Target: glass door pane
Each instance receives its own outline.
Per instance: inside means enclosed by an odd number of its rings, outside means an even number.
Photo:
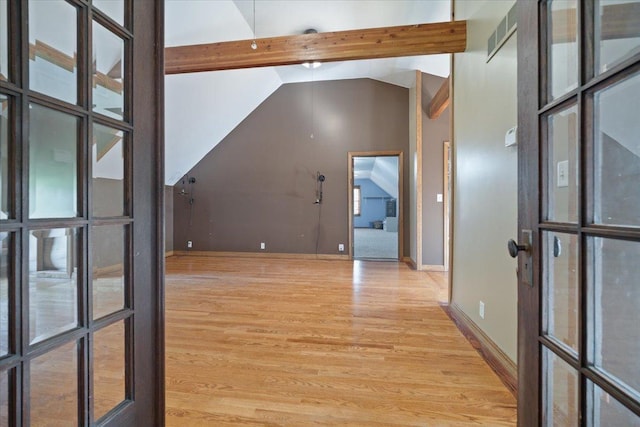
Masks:
[[[29,241],[29,311],[30,343],[35,343],[72,329],[78,326],[78,257],[78,233],[76,229],[70,228],[61,228],[31,231]]]
[[[125,147],[124,132],[107,126],[94,124],[93,129],[92,160],[92,186],[93,192],[92,213],[94,217],[124,216],[125,176],[125,161],[124,157]]]
[[[78,347],[76,342],[71,342],[32,360],[30,364],[30,423],[31,427],[40,426],[78,426]]]
[[[9,369],[4,371],[0,371],[0,425],[5,426],[9,426],[10,422],[9,411],[10,411],[9,404],[9,397],[13,390],[10,389],[10,373]]]
[[[594,108],[594,166],[594,192],[593,196],[594,212],[594,223],[605,224],[640,227],[640,193],[638,189],[640,178],[640,125],[638,105],[640,97],[640,73],[635,73],[629,77],[598,92],[593,96]]]
[[[549,63],[548,72],[548,99],[555,99],[575,89],[578,85],[578,51],[577,0],[553,0],[547,10],[548,46],[547,59]]]
[[[547,132],[547,154],[548,158],[546,184],[546,217],[549,221],[577,223],[578,219],[578,133],[577,106],[573,105],[558,112],[550,114],[546,120]]]
[[[588,240],[588,294],[590,298],[589,304],[588,353],[589,362],[606,376],[619,383],[640,400],[640,329],[638,325],[638,307],[640,307],[640,252],[640,242],[635,242],[594,237]]]
[[[9,128],[12,121],[10,103],[12,99],[7,96],[0,93],[0,220],[11,218],[13,217],[12,208],[12,203],[10,191],[11,186],[10,181],[10,174],[9,172],[11,164],[9,157],[10,155],[10,141],[9,139],[10,135]]]
[[[93,227],[93,257],[93,318],[97,319],[125,308],[126,262],[125,258],[127,253],[125,244],[126,230],[123,225]]]
[[[121,25],[124,26],[124,18],[125,0],[93,0],[93,5],[97,7],[101,11]]]
[[[587,386],[589,407],[587,425],[591,427],[606,427],[613,426],[640,427],[640,416],[636,415],[618,401],[592,382],[588,381]]]
[[[125,321],[120,321],[95,332],[93,342],[93,356],[94,374],[93,378],[94,414],[94,419],[98,420],[126,399],[126,386],[127,382],[126,375],[126,344]]]
[[[0,81],[7,81],[9,78],[9,70],[8,51],[9,47],[8,40],[9,33],[8,20],[8,0],[0,0]]]
[[[12,325],[10,323],[10,298],[11,275],[10,266],[11,261],[15,255],[11,253],[12,249],[12,233],[0,232],[0,358],[9,354],[10,350],[9,332]]]
[[[93,78],[93,103],[95,112],[120,120],[124,118],[124,80],[125,61],[124,40],[94,21],[93,26],[94,71]]]
[[[574,427],[578,425],[579,419],[579,376],[578,372],[547,348],[543,347],[542,353],[543,373],[543,425],[548,426],[558,426]]]
[[[595,67],[598,72],[605,72],[624,60],[638,53],[640,45],[639,17],[640,13],[640,0],[595,0],[595,8]]]
[[[29,0],[29,84],[31,89],[56,98],[69,103],[76,104],[78,100],[77,93],[78,84],[77,59],[77,9],[64,0],[51,0],[45,1]]]
[[[545,232],[543,234],[543,300],[544,319],[543,324],[544,332],[559,345],[563,346],[577,357],[578,353],[579,321],[578,322],[579,302],[578,275],[578,251],[577,236],[560,233]]]
[[[79,118],[34,104],[30,104],[29,149],[29,206],[30,218],[61,218],[78,216],[77,195],[78,188],[77,163],[79,124]]]

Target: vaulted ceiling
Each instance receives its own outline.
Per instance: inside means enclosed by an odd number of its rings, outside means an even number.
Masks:
[[[409,88],[415,79],[414,70],[445,77],[449,74],[449,54],[328,63],[312,71],[299,65],[168,75],[165,79],[166,101],[166,141],[165,184],[173,185],[271,94],[283,84],[297,82],[362,78],[371,78]],[[310,28],[323,32],[448,21],[450,17],[450,0],[332,0],[257,0],[255,4],[255,37],[260,38],[300,34]],[[248,39],[254,38],[254,1],[248,0],[167,0],[165,46],[176,46]]]

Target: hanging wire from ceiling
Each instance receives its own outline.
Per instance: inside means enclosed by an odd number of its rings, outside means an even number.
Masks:
[[[253,33],[253,40],[251,44],[251,49],[256,50],[258,46],[257,47],[256,36],[256,0],[253,0],[253,29],[252,27]]]

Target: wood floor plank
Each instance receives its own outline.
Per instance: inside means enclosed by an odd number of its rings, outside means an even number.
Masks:
[[[391,426],[514,426],[516,422],[516,403],[511,395],[437,304],[446,294],[446,273],[412,271],[403,263],[200,257],[174,257],[167,258],[166,311],[166,354],[167,426],[311,426],[316,425]]]

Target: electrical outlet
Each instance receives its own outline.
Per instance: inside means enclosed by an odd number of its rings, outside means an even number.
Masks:
[[[344,244],[340,243],[339,245],[338,243],[338,251],[343,252],[344,252]]]
[[[265,250],[266,248],[266,244],[265,242],[261,242],[260,244],[260,248],[261,250]]]
[[[193,244],[192,245],[192,241],[188,240],[190,241],[187,241],[187,248],[192,248]]]
[[[479,304],[479,314],[480,318],[484,319],[485,317],[485,306],[484,302],[480,301]]]

